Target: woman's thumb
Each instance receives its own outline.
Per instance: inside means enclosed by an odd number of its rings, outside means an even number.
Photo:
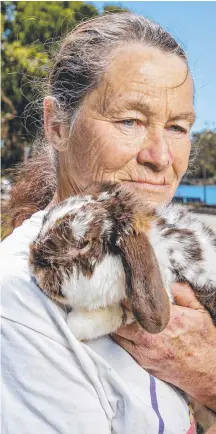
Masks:
[[[172,294],[174,298],[175,302],[175,304],[193,309],[200,309],[205,310],[205,309],[196,297],[193,291],[189,285],[185,283],[176,283],[172,285]]]

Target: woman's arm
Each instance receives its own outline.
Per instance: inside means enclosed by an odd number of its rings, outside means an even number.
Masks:
[[[175,284],[173,287],[173,294],[177,305],[171,306],[171,319],[166,329],[162,332],[156,335],[150,334],[141,329],[136,323],[118,330],[118,333],[113,336],[113,339],[134,357],[138,363],[156,377],[172,384],[182,389],[193,397],[216,412],[216,328],[213,323],[209,314],[196,298],[191,288],[184,284]]]

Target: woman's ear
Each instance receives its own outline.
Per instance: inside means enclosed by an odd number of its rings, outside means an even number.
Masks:
[[[121,241],[120,245],[121,255],[126,277],[126,295],[131,304],[133,314],[138,323],[149,333],[159,333],[167,326],[170,316],[170,305],[168,296],[164,288],[158,264],[152,247],[147,237],[144,233],[139,233],[139,234],[127,237]]]
[[[44,100],[43,104],[44,110],[44,125],[45,135],[50,145],[54,147],[57,151],[65,151],[67,143],[66,128],[65,126],[61,124],[56,115],[58,108],[58,103],[55,97],[48,96]]]

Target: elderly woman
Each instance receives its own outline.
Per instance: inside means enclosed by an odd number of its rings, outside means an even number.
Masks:
[[[72,195],[77,195],[94,181],[110,181],[125,184],[138,196],[155,206],[171,200],[179,183],[187,168],[190,152],[190,129],[194,120],[193,97],[193,84],[184,51],[171,36],[158,25],[134,14],[124,13],[102,16],[79,26],[64,39],[54,60],[48,79],[48,94],[44,100],[44,132],[40,146],[22,171],[12,193],[11,210],[16,229],[2,244],[3,256],[3,319],[2,324],[4,349],[2,355],[3,387],[3,434],[25,433],[96,434],[116,433],[121,434],[174,434],[195,432],[188,405],[176,387],[176,385],[216,411],[216,330],[208,314],[195,298],[189,287],[177,285],[173,290],[177,305],[172,307],[171,319],[167,329],[158,335],[149,335],[134,324],[119,331],[115,338],[105,337],[86,343],[79,343],[68,328],[64,309],[47,298],[31,279],[28,268],[29,244],[39,232],[46,209]]]

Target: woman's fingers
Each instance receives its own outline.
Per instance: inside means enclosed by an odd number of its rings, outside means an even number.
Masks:
[[[183,283],[176,283],[172,285],[172,293],[174,297],[175,301],[176,304],[180,306],[187,307],[195,310],[200,309],[205,310],[205,309],[196,297],[194,292],[191,287],[187,284]]]
[[[189,285],[177,283],[173,285],[172,290],[176,305],[171,305],[170,318],[169,324],[165,330],[157,334],[151,334],[147,332],[136,323],[131,324],[120,328],[115,333],[126,340],[150,349],[159,344],[162,340],[174,338],[185,331],[188,328],[189,324],[191,328],[197,327],[197,319],[200,324],[200,317],[197,311],[208,314],[207,312],[198,300]]]
[[[119,334],[112,334],[111,336],[114,341],[119,345],[121,346],[127,351],[131,354],[133,354],[136,350],[136,348],[134,342],[129,339],[122,336],[118,333]],[[124,330],[123,328],[122,331]]]
[[[176,304],[171,306],[171,314],[169,324],[161,333],[155,334],[151,334],[142,329],[139,325],[135,323],[121,328],[112,336],[115,342],[124,348],[138,363],[141,366],[157,377],[163,380],[175,385],[215,411],[216,399],[215,391],[216,389],[215,377],[216,367],[216,351],[215,347],[216,337],[216,329],[207,311],[200,303],[189,286],[182,284],[175,284],[173,287],[173,293]]]
[[[145,351],[145,345],[140,346],[131,341],[127,338],[125,338],[116,334],[112,334],[112,339],[126,351],[142,366],[147,370],[152,371],[153,368],[155,368],[155,364],[153,360],[149,357],[149,351]]]
[[[144,347],[149,350],[154,347],[154,343],[156,338],[162,333],[158,334],[151,334],[147,332],[136,323],[134,323],[127,326],[119,328],[116,332],[116,333],[112,335],[112,337],[115,341],[125,348],[125,344],[128,342],[131,344],[130,349],[134,351],[137,345],[142,345],[143,349]],[[117,336],[118,341],[119,342],[117,342],[116,338]]]
[[[116,339],[114,338],[117,336],[120,338],[122,338],[129,342],[131,342],[134,346],[134,342],[139,339],[138,338],[140,335],[140,330],[141,330],[143,335],[144,331],[136,322],[126,326],[123,326],[116,330],[116,331],[113,335],[112,333],[112,338],[118,343]]]
[[[132,324],[120,327],[115,333],[124,338],[130,341],[130,340],[134,342],[134,338],[137,337],[137,338],[139,337],[141,333],[145,333],[149,334],[146,332],[145,332],[143,328],[140,327],[138,323],[134,322]]]

